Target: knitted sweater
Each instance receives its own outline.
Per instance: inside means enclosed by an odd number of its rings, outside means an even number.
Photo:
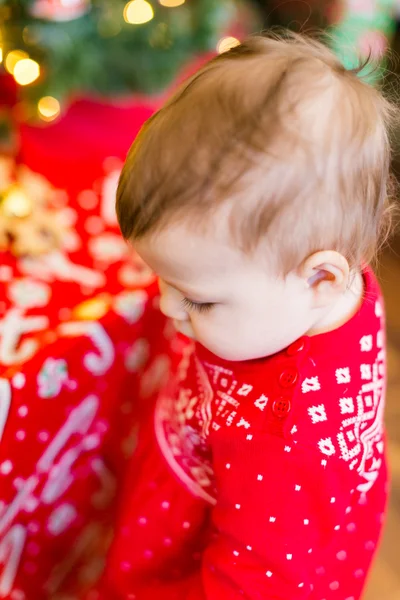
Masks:
[[[386,501],[387,481],[383,419],[385,384],[385,341],[382,303],[378,285],[370,270],[364,273],[366,291],[362,307],[352,319],[335,331],[301,339],[271,358],[240,363],[223,361],[196,344],[186,344],[173,375],[159,395],[152,416],[143,430],[124,500],[126,507],[122,514],[119,532],[112,549],[106,579],[107,598],[211,600],[262,600],[358,600],[380,535]]]

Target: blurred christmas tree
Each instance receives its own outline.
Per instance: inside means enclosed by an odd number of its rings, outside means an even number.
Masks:
[[[178,70],[192,55],[213,49],[234,15],[234,0],[82,0],[0,0],[0,61],[3,57],[5,70],[12,74],[19,87],[20,96],[45,120],[50,120],[59,113],[61,104],[75,95],[89,94],[116,96],[133,92],[152,93],[160,90],[172,81]]]
[[[253,0],[260,10],[265,27],[274,26],[283,26],[304,33],[326,30],[328,34],[325,38],[347,68],[355,68],[364,62],[366,58],[370,58],[370,64],[363,72],[363,76],[372,83],[380,82],[386,71],[386,52],[393,38],[396,28],[395,15],[399,13],[400,0],[309,0],[305,2],[297,0]]]

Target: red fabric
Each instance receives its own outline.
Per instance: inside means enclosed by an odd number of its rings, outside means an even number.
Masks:
[[[2,252],[0,273],[0,597],[9,600],[44,600],[63,597],[80,598],[98,579],[112,532],[116,502],[135,443],[138,376],[151,358],[149,349],[158,330],[151,327],[154,277],[137,262],[120,236],[113,211],[117,178],[132,138],[154,107],[150,100],[131,103],[123,108],[85,101],[75,105],[61,122],[44,128],[24,126],[21,131],[21,156],[25,164],[44,176],[59,188],[53,200],[71,226],[71,233],[62,250],[39,258],[16,258]]]
[[[386,504],[387,482],[382,416],[384,405],[385,379],[384,317],[379,289],[371,272],[365,272],[366,298],[358,314],[336,331],[302,340],[273,357],[248,363],[230,363],[221,360],[200,347],[185,346],[183,351],[176,346],[171,358],[175,373],[159,396],[142,429],[137,452],[126,483],[117,536],[111,549],[101,599],[170,600],[238,600],[242,598],[270,600],[359,600],[379,538]],[[165,347],[154,360],[166,360]]]
[[[51,125],[43,126],[39,129],[25,124],[21,126],[22,143],[20,160],[35,171],[46,174],[55,187],[65,187],[66,182],[71,193],[81,192],[87,187],[91,189],[94,181],[103,175],[103,165],[106,158],[114,156],[123,160],[131,144],[142,125],[153,113],[160,103],[155,99],[151,100],[139,98],[122,103],[109,104],[100,101],[83,99],[72,104],[65,117]]]
[[[0,597],[9,600],[46,600],[58,598],[81,598],[99,577],[114,524],[116,503],[136,440],[137,414],[140,408],[138,388],[139,376],[144,370],[143,381],[156,388],[163,375],[163,366],[146,374],[146,364],[152,365],[152,347],[156,348],[163,321],[152,306],[156,290],[153,275],[138,262],[120,236],[114,210],[116,185],[125,156],[136,134],[145,121],[159,106],[161,99],[142,97],[112,104],[93,100],[77,100],[60,121],[46,125],[21,124],[19,161],[58,188],[53,202],[70,226],[71,232],[62,249],[47,256],[17,259],[3,252],[0,260]],[[15,103],[13,80],[4,75],[0,82],[3,103]]]

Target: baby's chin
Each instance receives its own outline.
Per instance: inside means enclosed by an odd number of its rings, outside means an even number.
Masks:
[[[283,347],[276,348],[264,347],[255,352],[253,348],[244,349],[242,344],[237,344],[237,348],[232,345],[225,347],[206,343],[196,337],[189,322],[174,321],[175,328],[179,334],[196,342],[220,359],[231,362],[246,362],[260,360],[267,358],[283,350],[285,348]]]
[[[269,352],[266,348],[263,352],[256,353],[250,349],[246,351],[238,345],[237,347],[230,346],[228,347],[223,347],[205,343],[202,341],[197,340],[199,345],[203,346],[207,350],[220,359],[229,362],[234,362],[238,363],[255,361],[265,359],[276,353],[274,352]]]

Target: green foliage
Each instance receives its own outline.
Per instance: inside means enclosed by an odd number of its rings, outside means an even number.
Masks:
[[[172,80],[178,70],[190,56],[213,48],[224,29],[230,22],[234,14],[233,0],[189,0],[179,7],[167,8],[160,5],[157,0],[147,0],[152,4],[155,15],[150,22],[140,25],[127,24],[122,15],[127,0],[92,0],[89,12],[74,20],[59,22],[34,18],[31,11],[36,0],[0,0],[0,16],[5,17],[1,30],[4,54],[14,49],[24,50],[41,65],[42,75],[38,81],[22,89],[22,93],[32,101],[37,101],[40,97],[50,95],[62,100],[75,94],[90,93],[114,96],[134,92],[152,93],[160,90]]]

